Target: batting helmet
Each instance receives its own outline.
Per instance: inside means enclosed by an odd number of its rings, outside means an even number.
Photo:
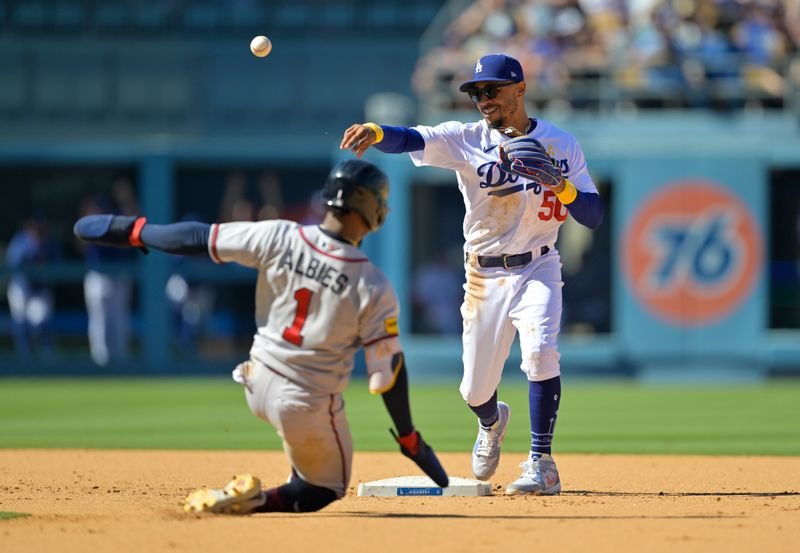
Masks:
[[[389,210],[387,203],[389,192],[389,184],[387,176],[376,166],[368,162],[356,159],[351,159],[339,163],[333,168],[324,185],[322,195],[324,205],[329,209],[348,211],[354,211],[362,215],[371,231],[376,231],[383,223]]]

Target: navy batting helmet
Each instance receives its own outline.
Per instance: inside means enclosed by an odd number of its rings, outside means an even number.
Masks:
[[[329,209],[348,211],[354,211],[362,215],[371,231],[376,231],[383,223],[389,210],[387,203],[389,192],[389,184],[388,179],[384,172],[374,165],[365,161],[357,159],[351,159],[339,163],[333,168],[324,185],[322,193],[323,204]]]

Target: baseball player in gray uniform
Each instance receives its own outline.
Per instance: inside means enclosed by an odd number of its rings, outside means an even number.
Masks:
[[[370,392],[381,395],[398,432],[394,435],[403,454],[410,458],[441,487],[448,486],[448,478],[436,456],[413,425],[409,406],[407,376],[397,331],[398,303],[394,290],[383,273],[368,260],[358,247],[365,235],[380,228],[386,216],[389,185],[385,174],[372,164],[356,159],[339,163],[329,175],[322,193],[326,213],[322,224],[304,226],[285,220],[218,224],[184,223],[165,225],[149,225],[144,217],[97,215],[82,218],[75,224],[75,232],[82,240],[125,247],[155,248],[173,254],[210,256],[217,263],[233,262],[258,270],[255,313],[257,330],[248,360],[234,369],[233,378],[243,386],[250,411],[276,428],[292,468],[288,483],[263,491],[259,479],[249,474],[239,475],[221,489],[201,488],[186,498],[184,507],[187,512],[246,513],[272,511],[314,512],[345,495],[350,477],[353,447],[341,394],[350,379],[356,352],[364,347]]]
[[[501,53],[482,57],[475,65],[473,79],[460,86],[476,105],[483,119],[475,123],[448,122],[435,126],[397,127],[367,123],[353,125],[345,131],[340,148],[353,150],[359,157],[372,145],[386,153],[408,152],[416,165],[431,165],[455,171],[466,209],[464,223],[466,284],[462,307],[464,372],[459,391],[479,420],[478,436],[473,448],[473,472],[477,478],[488,479],[496,470],[510,414],[510,406],[497,400],[497,388],[515,333],[519,334],[522,356],[521,368],[529,380],[529,409],[531,429],[531,449],[519,479],[507,486],[506,494],[557,494],[562,487],[551,449],[561,392],[558,340],[562,307],[561,261],[555,246],[559,227],[570,216],[593,230],[602,222],[603,205],[587,169],[582,150],[573,136],[543,119],[527,116],[524,100],[526,86],[520,62]]]

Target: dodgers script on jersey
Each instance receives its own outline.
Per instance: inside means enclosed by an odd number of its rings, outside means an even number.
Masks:
[[[546,245],[552,248],[557,238],[558,227],[566,220],[568,213],[553,192],[533,182],[500,169],[497,146],[512,137],[490,128],[484,120],[471,123],[453,121],[434,126],[415,126],[425,142],[424,150],[409,153],[416,166],[428,165],[454,170],[464,199],[466,210],[463,229],[466,251],[482,255],[515,254],[533,250]],[[575,138],[570,134],[542,119],[532,119],[528,135],[541,141],[555,165],[559,166],[564,176],[580,191],[598,193],[588,172],[583,152]]]
[[[256,291],[256,333],[250,354],[255,359],[309,390],[327,393],[339,393],[346,387],[353,367],[353,356],[359,348],[397,335],[398,302],[394,291],[385,275],[367,259],[358,248],[327,235],[316,226],[302,226],[291,221],[274,220],[258,222],[240,222],[212,225],[209,241],[209,255],[216,263],[233,262],[259,270]]]

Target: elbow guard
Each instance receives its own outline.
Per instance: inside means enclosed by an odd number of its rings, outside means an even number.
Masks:
[[[365,357],[369,382],[369,390],[371,394],[382,394],[390,390],[394,387],[398,375],[404,364],[404,360],[398,337],[394,336],[390,338],[373,343],[365,348]]]

